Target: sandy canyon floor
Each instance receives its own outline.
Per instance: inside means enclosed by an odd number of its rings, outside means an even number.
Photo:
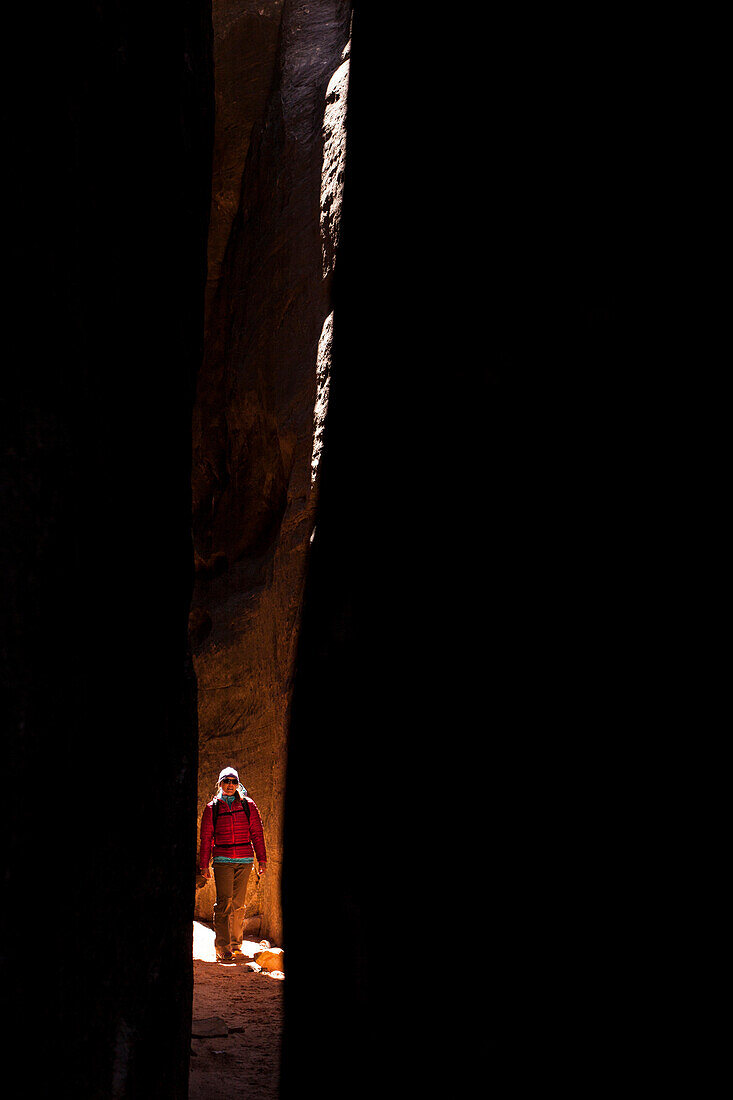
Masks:
[[[262,948],[260,943],[244,941],[245,958],[237,963],[221,964],[216,962],[213,929],[202,922],[194,921],[194,964],[193,1029],[189,1100],[211,1100],[224,1094],[231,1098],[246,1097],[250,1100],[277,1100],[279,1089],[280,1052],[282,1036],[284,979],[270,976],[269,972],[256,973],[246,965]]]

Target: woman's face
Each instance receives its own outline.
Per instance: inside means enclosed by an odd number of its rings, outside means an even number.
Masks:
[[[237,781],[234,777],[225,777],[221,782],[222,793],[226,796],[230,796],[234,794],[238,786]]]

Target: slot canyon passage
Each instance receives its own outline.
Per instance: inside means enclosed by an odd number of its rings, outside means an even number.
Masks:
[[[214,80],[216,101],[204,349],[193,416],[193,525],[195,578],[189,626],[198,694],[199,747],[198,820],[215,790],[221,767],[234,764],[262,816],[268,857],[266,874],[250,878],[244,940],[282,945],[283,798],[295,660],[308,554],[314,534],[316,500],[331,369],[333,311],[332,288],[339,233],[345,160],[351,12],[350,3],[293,4],[230,1],[214,5]],[[211,961],[210,936],[207,950],[194,959],[194,1019],[224,1018],[227,1037],[195,1037],[192,1042],[190,1094],[193,1100],[217,1094],[222,1069],[236,1081],[237,1096],[278,1097],[284,991],[266,968],[256,975],[240,964],[223,970]],[[213,877],[196,895],[197,934],[211,928],[215,891]],[[306,887],[314,905],[322,906],[312,883]],[[323,935],[330,921],[321,913]]]
[[[560,16],[495,15],[479,49],[465,13],[333,0],[101,0],[71,8],[41,0],[5,12],[3,213],[8,284],[2,295],[2,617],[5,840],[2,911],[3,1058],[37,1097],[147,1100],[233,1096],[364,1100],[375,1095],[474,1096],[475,1075],[509,1070],[512,1095],[541,1079],[585,1099],[594,1065],[611,1081],[624,1081],[610,996],[593,1003],[591,986],[609,987],[595,922],[618,917],[615,902],[577,872],[600,860],[613,878],[631,844],[630,812],[609,839],[609,807],[639,794],[624,769],[627,741],[639,759],[641,736],[619,687],[619,637],[629,661],[643,559],[638,452],[617,438],[645,346],[634,340],[623,297],[641,269],[627,262],[638,225],[626,186],[644,158],[634,125],[641,94],[624,36],[606,25],[577,53]],[[192,958],[194,926],[210,949],[213,888],[194,889],[199,822],[222,765],[234,764],[263,815],[269,869],[249,890],[245,939],[283,948],[285,980]],[[192,1018],[222,1017],[228,1035],[192,1036]],[[625,60],[623,94],[613,75]]]

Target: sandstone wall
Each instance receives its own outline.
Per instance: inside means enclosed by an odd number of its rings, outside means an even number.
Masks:
[[[264,4],[214,7],[218,112],[209,259],[210,268],[206,351],[198,386],[194,420],[193,503],[196,579],[191,615],[191,634],[198,687],[200,735],[198,819],[213,793],[221,766],[233,763],[262,813],[268,847],[268,875],[249,889],[248,916],[261,918],[261,932],[277,943],[282,939],[281,901],[282,816],[287,725],[307,552],[313,531],[320,435],[327,405],[330,364],[331,290],[345,136],[343,115],[348,87],[349,2]],[[196,914],[210,918],[215,894],[211,884],[197,894]],[[239,41],[251,52],[240,54]]]
[[[477,1075],[531,1093],[552,1079],[580,1098],[600,1075],[623,1086],[649,1036],[649,991],[668,986],[650,966],[659,909],[638,904],[657,888],[649,857],[668,815],[649,803],[669,726],[651,664],[649,587],[675,536],[678,514],[647,557],[653,495],[670,451],[652,449],[647,467],[632,442],[645,363],[659,354],[658,314],[641,342],[627,294],[633,286],[647,303],[651,265],[632,270],[651,212],[668,184],[640,196],[639,168],[655,156],[660,83],[641,113],[650,59],[658,53],[658,27],[633,65],[639,20],[610,22],[601,11],[580,26],[574,13],[540,8],[492,12],[475,37],[461,18],[365,3],[355,3],[342,235],[334,289],[333,364],[315,538],[309,565],[290,729],[285,833],[285,925],[288,941],[283,1098],[299,1098],[304,1080],[317,1080],[319,1097],[471,1096]],[[327,843],[317,895],[328,923],[308,907],[310,838],[299,825],[315,802]],[[674,134],[668,170],[678,163],[677,114],[668,113]],[[642,711],[634,699],[647,674],[652,676]],[[651,1043],[650,1073],[665,1060]],[[661,414],[657,385],[648,423]]]
[[[282,12],[284,0],[213,0],[215,107],[215,130],[212,166],[212,197],[209,233],[206,309],[208,323],[212,301],[219,283],[224,255],[234,219],[238,210],[244,165],[253,128],[261,123],[273,85]]]
[[[197,773],[195,687],[186,637],[194,561],[190,527],[190,427],[194,382],[202,351],[213,116],[210,8],[194,0],[152,5],[101,2],[69,8],[44,2],[5,13],[4,167],[0,196],[8,280],[0,300],[3,341],[0,508],[4,824],[1,973],[3,1066],[30,1082],[36,1097],[187,1097],[193,975],[191,942]]]

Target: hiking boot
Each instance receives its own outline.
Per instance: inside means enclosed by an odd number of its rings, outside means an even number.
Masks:
[[[227,950],[221,952],[217,951],[217,962],[232,962],[234,958],[232,952]]]

